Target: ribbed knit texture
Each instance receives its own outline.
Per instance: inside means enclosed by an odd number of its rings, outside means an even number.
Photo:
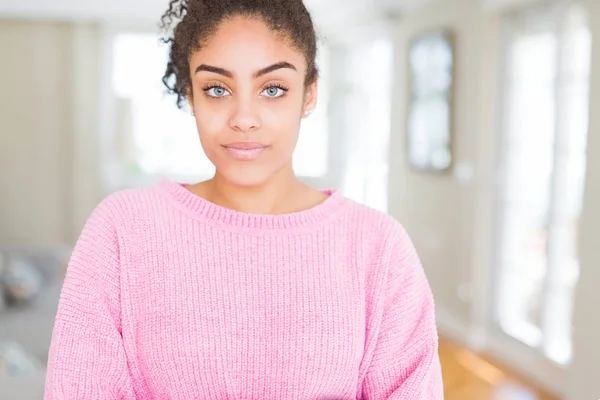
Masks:
[[[45,400],[165,399],[311,399],[443,399],[432,294],[414,248],[404,229],[393,218],[347,199],[336,191],[328,191],[329,197],[321,204],[303,212],[281,215],[244,214],[210,203],[168,179],[152,187],[119,191],[100,203],[85,225],[70,260],[62,291],[50,349]]]

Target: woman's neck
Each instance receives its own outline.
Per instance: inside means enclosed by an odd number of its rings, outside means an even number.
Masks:
[[[306,210],[319,204],[326,199],[327,195],[309,187],[298,179],[290,168],[290,171],[282,171],[266,183],[260,186],[244,187],[233,184],[217,172],[214,177],[209,180],[187,187],[191,192],[217,205],[241,212],[256,214],[284,214]]]

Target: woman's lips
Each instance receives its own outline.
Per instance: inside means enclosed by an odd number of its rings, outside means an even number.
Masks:
[[[250,161],[254,160],[260,156],[269,146],[257,143],[248,143],[243,142],[239,143],[234,143],[228,144],[223,146],[235,159],[243,161]]]

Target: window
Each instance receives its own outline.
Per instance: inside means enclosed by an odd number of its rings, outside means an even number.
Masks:
[[[317,65],[320,73],[317,104],[315,110],[308,118],[302,119],[298,142],[294,154],[293,167],[296,174],[300,176],[320,178],[325,176],[328,171],[328,152],[329,148],[328,144],[329,138],[328,132],[329,74],[328,62],[329,54],[326,47],[320,47],[317,56]]]
[[[503,184],[499,200],[500,207],[499,258],[500,276],[496,302],[496,315],[501,328],[505,333],[542,352],[546,357],[560,364],[567,364],[571,357],[571,317],[573,290],[578,279],[579,269],[576,249],[579,214],[581,209],[585,172],[586,142],[589,110],[588,101],[591,36],[587,26],[585,10],[572,5],[567,11],[556,9],[546,12],[515,15],[509,22],[510,32],[507,50],[502,162]]]
[[[355,45],[346,49],[351,80],[344,90],[344,96],[339,98],[344,110],[343,118],[347,127],[338,139],[341,143],[336,146],[346,152],[346,161],[343,171],[342,193],[347,197],[381,211],[388,211],[388,183],[390,127],[392,111],[391,106],[393,71],[393,42],[386,37],[368,39],[359,46]]]
[[[194,119],[190,114],[177,109],[174,96],[167,96],[161,80],[168,60],[167,47],[159,45],[157,36],[150,34],[121,33],[114,38],[113,71],[113,89],[118,101],[118,119],[119,123],[116,136],[117,152],[121,161],[129,169],[125,172],[153,175],[165,174],[169,175],[205,177],[212,174],[214,168],[202,150],[198,137]]]
[[[114,38],[112,46],[113,56],[112,86],[117,106],[117,123],[113,149],[116,154],[123,174],[141,177],[145,176],[164,175],[196,180],[209,178],[214,172],[214,167],[203,151],[198,136],[194,119],[189,112],[179,110],[175,105],[175,96],[167,95],[161,80],[168,60],[168,47],[159,43],[158,36],[148,33],[119,33]],[[301,176],[320,177],[327,173],[328,129],[327,111],[328,93],[327,78],[328,74],[326,48],[320,48],[318,60],[321,73],[318,105],[314,113],[302,122],[299,139],[293,162],[296,173]]]

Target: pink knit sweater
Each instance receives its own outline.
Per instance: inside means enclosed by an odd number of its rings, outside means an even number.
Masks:
[[[342,399],[443,399],[432,294],[415,250],[403,228],[389,216],[358,204],[331,190],[327,201],[307,211],[282,215],[257,215],[233,211],[204,200],[173,181],[165,180],[153,187],[121,191],[107,197],[91,215],[72,254],[60,300],[49,356],[45,399],[67,400],[140,399],[260,399],[327,400]]]

